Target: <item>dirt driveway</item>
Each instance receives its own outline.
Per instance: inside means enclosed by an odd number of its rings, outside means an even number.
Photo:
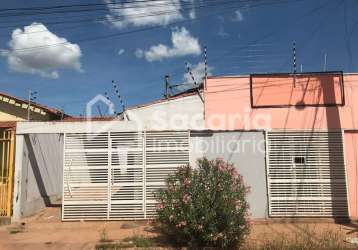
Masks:
[[[37,215],[23,220],[23,225],[19,224],[0,227],[0,250],[14,250],[23,249],[30,250],[53,249],[69,250],[86,249],[93,249],[97,242],[98,243],[105,232],[107,238],[113,240],[118,240],[137,235],[141,235],[149,237],[155,235],[152,230],[151,226],[145,222],[61,222],[60,217],[60,208],[47,208]],[[253,225],[250,239],[258,242],[263,235],[279,235],[283,233],[305,233],[308,227],[316,231],[325,230],[329,229],[337,232],[343,235],[343,236],[352,231],[352,227],[331,223],[300,224],[300,223],[262,223]]]

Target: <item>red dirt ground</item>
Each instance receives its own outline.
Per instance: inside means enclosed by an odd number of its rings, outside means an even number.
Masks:
[[[28,250],[57,249],[63,250],[76,249],[94,249],[95,244],[99,242],[104,227],[109,239],[114,240],[118,240],[136,235],[153,236],[156,234],[151,231],[150,223],[143,222],[61,222],[59,208],[47,208],[37,215],[23,220],[24,225],[16,224],[5,226],[0,226],[0,250],[13,250],[24,249]],[[344,237],[347,233],[352,232],[353,228],[349,226],[331,223],[312,223],[308,224],[300,223],[261,223],[252,225],[252,230],[250,236],[250,240],[259,241],[265,236],[279,235],[285,233],[291,234],[300,233],[305,233],[308,227],[317,232],[330,229],[339,233]]]

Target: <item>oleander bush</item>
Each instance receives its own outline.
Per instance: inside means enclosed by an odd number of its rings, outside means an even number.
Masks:
[[[249,232],[249,207],[245,197],[248,192],[248,188],[244,184],[242,176],[238,173],[233,165],[224,161],[223,159],[210,160],[203,158],[198,160],[198,168],[193,168],[189,166],[184,166],[179,168],[176,173],[168,177],[166,188],[159,191],[157,195],[158,200],[157,211],[157,221],[162,233],[175,243],[193,248],[214,247],[222,249],[232,249],[240,247]]]

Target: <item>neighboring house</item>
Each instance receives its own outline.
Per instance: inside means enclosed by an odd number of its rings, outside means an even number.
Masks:
[[[15,133],[16,123],[19,122],[28,120],[28,115],[31,121],[45,121],[60,120],[69,116],[58,110],[46,107],[42,105],[32,102],[30,102],[30,107],[28,101],[0,92],[0,171],[0,192],[1,196],[0,203],[0,222],[8,219],[11,215],[13,182],[15,143]]]
[[[7,122],[24,121],[28,119],[28,114],[29,104],[28,100],[25,100],[0,92],[0,126],[2,122]],[[55,109],[46,107],[47,106],[41,105],[30,101],[30,120],[41,121],[60,120],[68,116],[60,111]]]
[[[268,199],[269,217],[345,217],[349,216],[353,219],[358,219],[358,163],[357,159],[358,151],[358,89],[358,75],[339,72],[321,72],[319,73],[281,74],[262,74],[247,76],[209,77],[204,93],[205,99],[205,118],[206,127],[212,130],[229,130],[236,134],[238,139],[248,134],[259,133],[264,141],[266,165],[250,165],[252,173],[259,169],[257,179],[251,179],[252,192],[257,202],[251,203],[256,207],[263,192]],[[255,183],[268,183],[261,187]],[[242,164],[239,157],[236,164]]]
[[[200,89],[194,89],[147,104],[126,108],[126,114],[121,114],[117,117],[71,117],[57,122],[22,122],[17,124],[16,145],[16,152],[15,191],[13,220],[17,220],[25,216],[32,215],[44,207],[57,205],[62,196],[63,212],[63,218],[67,220],[88,219],[125,219],[149,217],[153,215],[155,202],[152,192],[156,188],[163,186],[166,175],[174,170],[179,166],[195,161],[190,152],[190,135],[189,130],[195,128],[204,128],[204,106]],[[91,193],[85,194],[90,189],[98,191],[95,200]],[[104,177],[110,173],[112,182],[108,183],[109,178]],[[111,195],[103,191],[108,189],[109,184]]]

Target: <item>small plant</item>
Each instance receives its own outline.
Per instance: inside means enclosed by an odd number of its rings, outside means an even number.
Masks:
[[[12,229],[8,232],[11,234],[16,234],[21,232],[21,230],[17,229]]]
[[[180,167],[176,173],[168,177],[166,188],[158,191],[157,220],[162,233],[180,245],[187,245],[192,248],[211,247],[217,247],[221,249],[232,249],[238,247],[242,244],[245,237],[249,232],[248,204],[246,200],[246,195],[249,189],[244,185],[242,176],[238,174],[233,165],[228,163],[221,159],[209,161],[206,157],[198,160],[198,168],[194,169],[189,166]]]
[[[104,226],[101,231],[100,234],[100,242],[110,242],[109,237],[108,239],[108,234],[105,226]]]
[[[98,250],[117,250],[129,248],[132,248],[133,246],[132,244],[122,243],[100,243],[95,246],[95,249]]]
[[[141,235],[135,235],[129,239],[129,240],[134,243],[132,244],[136,247],[140,247],[147,248],[152,246],[153,244],[150,238],[147,238]]]
[[[18,225],[8,228],[9,232],[8,230],[9,234],[14,234],[21,233],[25,231],[25,224],[21,224],[19,225]]]

